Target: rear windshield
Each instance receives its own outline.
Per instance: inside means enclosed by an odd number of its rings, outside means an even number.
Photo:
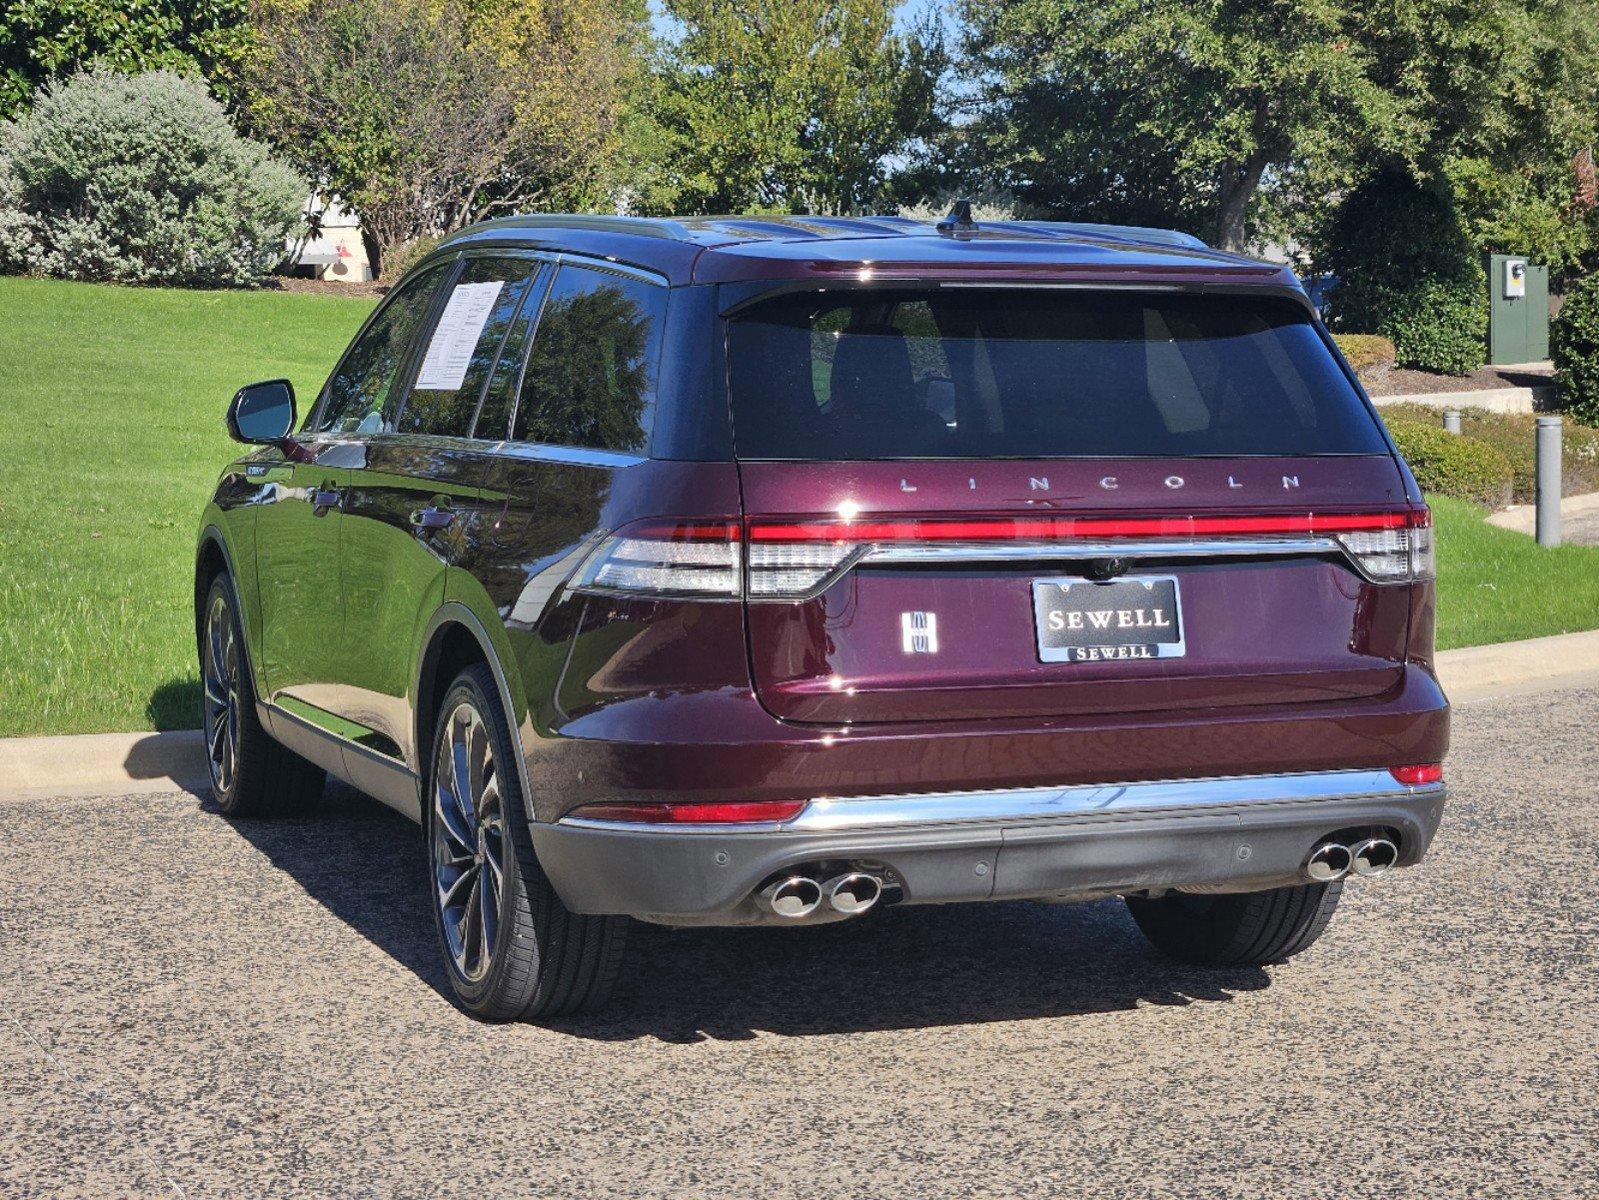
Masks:
[[[1290,302],[1264,297],[1061,289],[943,289],[795,294],[761,302],[729,324],[730,383],[737,452],[742,459],[846,459],[1304,455],[1387,453],[1378,429],[1308,319]]]

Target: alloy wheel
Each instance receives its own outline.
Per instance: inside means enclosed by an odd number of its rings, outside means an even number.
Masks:
[[[207,615],[203,672],[204,702],[204,724],[211,780],[218,793],[226,794],[232,787],[236,776],[238,759],[240,660],[231,606],[225,594],[219,593],[214,596]]]
[[[467,981],[478,982],[489,972],[499,932],[505,845],[502,801],[489,729],[472,702],[463,699],[445,718],[434,757],[433,808],[430,839],[436,901],[446,942],[457,972]]]

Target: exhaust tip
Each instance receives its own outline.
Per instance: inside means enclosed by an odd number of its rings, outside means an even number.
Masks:
[[[1387,838],[1370,838],[1356,845],[1351,852],[1351,869],[1358,875],[1368,877],[1384,873],[1397,863],[1398,855],[1397,845]]]
[[[862,914],[874,906],[882,895],[882,885],[878,877],[865,873],[858,872],[842,875],[831,880],[823,886],[831,908],[840,914],[852,916]]]
[[[1317,846],[1310,855],[1305,869],[1307,877],[1316,882],[1332,882],[1341,879],[1351,868],[1353,857],[1349,848],[1337,842],[1326,842]]]
[[[779,880],[769,885],[760,894],[765,905],[773,914],[786,919],[800,919],[810,915],[817,909],[823,898],[822,886],[811,878],[796,875]]]

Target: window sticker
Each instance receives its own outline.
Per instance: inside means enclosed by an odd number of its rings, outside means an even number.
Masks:
[[[483,329],[491,314],[504,281],[460,284],[454,288],[431,339],[415,384],[417,390],[455,391],[461,387]]]

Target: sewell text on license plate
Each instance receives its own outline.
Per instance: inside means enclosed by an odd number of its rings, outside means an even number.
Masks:
[[[1099,582],[1078,577],[1041,579],[1032,582],[1038,654],[1042,662],[1092,662],[1180,657],[1186,653],[1178,581],[1174,576],[1143,576]]]

